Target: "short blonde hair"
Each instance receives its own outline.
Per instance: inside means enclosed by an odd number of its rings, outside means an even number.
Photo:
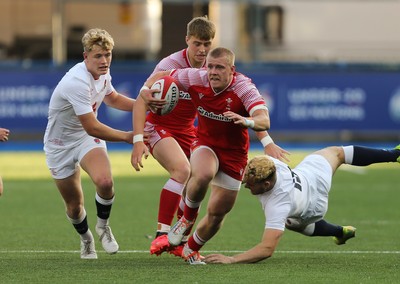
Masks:
[[[225,57],[229,66],[234,66],[235,64],[235,54],[229,49],[222,47],[216,47],[209,52],[208,57],[216,58]]]
[[[96,28],[88,30],[82,38],[82,42],[83,46],[85,52],[90,52],[93,48],[94,44],[99,46],[104,50],[112,50],[114,46],[114,41],[110,34],[106,31],[102,29]]]
[[[276,171],[276,168],[274,163],[269,157],[265,156],[257,156],[255,157],[249,161],[246,167],[243,182],[245,183],[249,180],[251,180],[251,182],[257,183],[267,179],[273,175]]]

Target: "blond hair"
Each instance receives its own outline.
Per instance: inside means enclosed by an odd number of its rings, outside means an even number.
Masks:
[[[246,167],[243,182],[245,183],[249,180],[251,180],[251,182],[257,183],[267,179],[273,175],[276,171],[276,168],[274,163],[271,159],[266,156],[257,156],[255,157],[249,161]]]
[[[102,29],[96,28],[88,30],[82,38],[82,42],[83,46],[85,52],[90,52],[93,48],[94,44],[99,46],[104,50],[112,50],[114,46],[114,41],[110,34],[106,31]]]
[[[191,20],[187,25],[187,35],[188,37],[192,36],[196,37],[201,40],[205,40],[206,41],[214,39],[216,31],[216,28],[214,24],[209,20],[207,16],[203,16],[201,17],[196,17]]]
[[[208,55],[209,57],[216,58],[225,57],[229,66],[234,66],[235,62],[235,54],[230,50],[226,48],[222,47],[218,47],[211,50]]]

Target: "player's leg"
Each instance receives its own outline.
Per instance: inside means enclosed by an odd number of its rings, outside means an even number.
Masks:
[[[185,154],[175,139],[171,137],[166,138],[162,139],[153,147],[153,157],[159,162],[161,166],[167,170],[170,176],[169,180],[165,184],[161,192],[160,197],[158,217],[158,223],[157,234],[168,233],[169,229],[178,207],[184,187],[190,175],[190,164]]]
[[[195,203],[200,203],[204,198],[207,192],[210,183],[217,173],[219,166],[219,162],[217,157],[215,153],[211,148],[204,146],[200,146],[194,150],[190,159],[191,172],[190,177],[187,183],[186,190],[186,200]],[[185,209],[184,216],[186,217],[186,207]]]
[[[191,264],[201,264],[201,257],[198,252],[205,244],[209,240],[218,232],[221,227],[226,214],[230,212],[233,207],[237,197],[238,191],[234,190],[229,190],[213,185],[208,204],[206,215],[201,219],[194,232],[183,249],[183,257]]]
[[[229,190],[216,186],[212,186],[212,189],[207,207],[207,212],[206,214],[199,223],[196,228],[196,232],[194,234],[198,236],[198,238],[204,241],[204,243],[212,238],[219,230],[226,215],[230,212],[234,205],[239,191],[233,190]],[[201,246],[197,247],[193,249],[198,250],[202,247]],[[200,246],[204,244],[199,243]]]
[[[161,166],[169,172],[170,177],[163,187],[160,194],[157,230],[155,239],[152,242],[150,248],[150,253],[158,255],[171,248],[166,235],[170,230],[171,223],[177,211],[184,187],[190,173],[190,164],[185,154],[176,140],[172,137],[165,137],[157,142],[154,146],[152,150],[153,157],[159,162]],[[175,253],[180,256],[179,252]],[[175,250],[172,250],[174,255]]]
[[[342,226],[330,223],[323,219],[313,223],[307,225],[303,225],[296,220],[292,218],[288,218],[286,222],[286,228],[290,230],[295,231],[304,235],[313,237],[316,236],[329,236],[333,237],[334,241],[337,245],[345,244],[348,239],[355,237],[356,228],[352,226]]]
[[[335,146],[325,148],[314,153],[324,156],[332,166],[333,172],[342,164],[346,164],[358,166],[365,166],[376,163],[393,162],[399,162],[400,152],[400,145],[393,149],[379,149],[367,147],[359,146],[355,146],[354,145],[341,147]]]
[[[110,162],[105,148],[101,147],[90,149],[80,160],[81,167],[87,172],[95,185],[96,189],[95,203],[97,210],[97,217],[96,231],[100,238],[102,245],[106,252],[112,254],[117,252],[119,247],[109,225],[109,219],[114,198],[113,178],[112,178]]]
[[[400,155],[400,147],[398,146],[393,149],[379,149],[367,147],[359,146],[347,146],[343,147],[345,163],[358,166],[365,166],[376,163],[393,162],[398,162]]]
[[[74,227],[80,236],[81,240],[81,258],[86,259],[96,259],[97,255],[95,249],[94,241],[93,236],[89,228],[87,218],[86,212],[84,206],[84,198],[81,185],[80,172],[78,167],[74,174],[66,178],[60,179],[55,179],[56,185],[64,201],[66,209],[66,213],[67,217]]]
[[[185,234],[192,226],[196,218],[202,201],[206,195],[209,184],[216,174],[218,169],[218,160],[213,150],[204,146],[200,146],[193,151],[190,161],[191,169],[191,174],[186,186],[186,193],[184,214],[182,218],[173,226],[168,234],[168,239],[171,244],[176,246],[180,244]]]
[[[80,169],[77,165],[77,154],[81,148],[65,149],[61,151],[57,149],[51,149],[51,147],[47,147],[45,151],[46,157],[46,162],[57,187],[64,201],[67,218],[71,222],[81,238],[81,258],[88,259],[96,259],[97,255],[95,249],[93,236],[89,228],[86,213],[84,206],[84,198],[81,184]]]

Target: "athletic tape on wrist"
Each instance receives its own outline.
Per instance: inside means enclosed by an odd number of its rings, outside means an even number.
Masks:
[[[274,142],[270,136],[267,136],[263,138],[259,141],[262,143],[263,147],[264,147]]]
[[[248,128],[254,128],[255,124],[254,120],[249,119],[245,118],[245,123]]]
[[[136,144],[134,143],[141,141],[141,142],[145,141],[143,139],[143,134],[137,134],[133,136],[133,144]]]

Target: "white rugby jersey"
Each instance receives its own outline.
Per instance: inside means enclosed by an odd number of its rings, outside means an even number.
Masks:
[[[111,83],[111,77],[109,72],[102,76],[96,81],[88,71],[84,62],[80,62],[70,69],[64,76],[58,84],[52,94],[49,105],[48,122],[44,137],[44,150],[74,147],[80,144],[80,140],[88,135],[79,121],[78,116],[92,112],[97,116],[98,110],[105,96],[110,94],[115,90]]]
[[[274,187],[269,191],[258,196],[265,214],[266,221],[265,228],[284,230],[286,221],[288,218],[292,221],[305,225],[315,222],[323,218],[328,208],[328,196],[332,180],[332,168],[326,159],[320,155],[309,155],[298,165],[292,170],[284,163],[274,158],[270,157],[276,165],[277,181]]]
[[[302,176],[295,173],[284,163],[274,158],[270,157],[273,161],[275,163],[277,176],[277,181],[273,189],[261,195],[257,195],[262,205],[265,215],[266,220],[265,224],[265,228],[284,230],[287,217],[298,217],[302,216],[303,212],[309,205],[307,180]],[[299,183],[298,178],[301,182]]]

